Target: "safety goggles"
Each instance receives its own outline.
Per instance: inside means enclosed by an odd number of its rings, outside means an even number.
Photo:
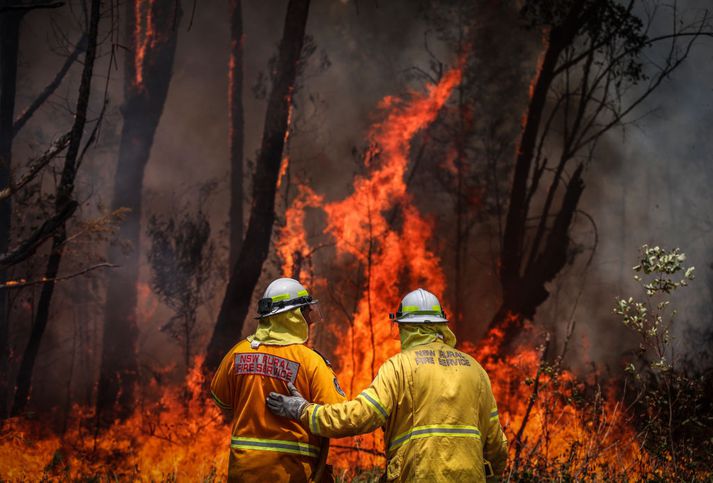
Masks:
[[[288,300],[274,301],[270,298],[265,298],[259,299],[257,310],[259,315],[266,315],[276,310],[289,306],[299,306],[311,304],[313,300],[311,296],[307,295]]]
[[[406,316],[429,315],[441,317],[445,319],[447,318],[444,310],[418,310],[414,307],[406,307],[406,311],[401,304],[396,313],[389,313],[389,320],[396,320]]]

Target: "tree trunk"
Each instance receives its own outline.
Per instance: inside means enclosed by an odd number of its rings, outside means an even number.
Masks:
[[[231,48],[229,64],[229,84],[228,88],[229,110],[229,124],[230,174],[230,209],[229,213],[230,233],[230,243],[229,266],[233,267],[238,260],[243,237],[243,227],[244,219],[243,214],[244,194],[243,181],[244,173],[243,162],[244,140],[244,118],[242,94],[243,86],[243,36],[242,13],[242,0],[230,0],[230,26]]]
[[[240,337],[255,286],[259,278],[263,263],[267,257],[275,215],[275,198],[277,181],[288,123],[293,91],[302,48],[310,0],[289,0],[282,38],[279,49],[278,62],[266,113],[261,150],[256,164],[249,222],[245,239],[237,261],[233,267],[216,325],[207,349],[206,369],[212,371],[216,369],[225,353]]]
[[[503,237],[500,274],[502,290],[502,304],[490,322],[489,329],[499,327],[505,331],[505,344],[510,345],[522,326],[523,319],[532,319],[536,310],[550,295],[544,285],[553,279],[566,263],[569,246],[568,232],[584,186],[581,178],[583,167],[579,166],[568,183],[560,209],[550,230],[543,249],[537,254],[537,246],[532,248],[531,263],[527,259],[525,245],[531,195],[538,189],[539,177],[531,176],[532,166],[536,155],[535,151],[550,88],[556,76],[556,69],[560,55],[574,40],[586,15],[576,4],[567,14],[560,25],[551,27],[549,33],[543,59],[533,86],[526,119],[517,153],[510,198]],[[567,153],[563,153],[560,168],[572,157]],[[541,222],[544,227],[548,213],[543,213]],[[560,183],[556,176],[552,183]],[[554,184],[549,191],[557,189]]]
[[[138,331],[136,316],[137,292],[140,253],[139,248],[143,177],[155,134],[163,109],[171,78],[177,40],[177,24],[181,14],[180,3],[174,0],[153,0],[145,2],[128,1],[127,32],[129,52],[125,64],[125,99],[122,108],[123,122],[112,205],[112,210],[124,207],[131,210],[119,229],[118,239],[132,247],[128,255],[118,246],[109,247],[108,259],[122,267],[113,272],[108,280],[104,322],[103,343],[97,399],[97,417],[100,424],[109,425],[115,418],[127,418],[134,403],[134,387],[138,377],[136,346]]]
[[[536,310],[550,295],[544,285],[551,281],[567,263],[567,259],[569,247],[569,230],[581,196],[585,186],[582,180],[583,165],[580,165],[573,174],[567,186],[560,209],[551,228],[543,250],[524,275],[518,279],[518,283],[516,287],[504,293],[503,301],[498,311],[491,321],[490,328],[499,327],[503,329],[505,333],[504,341],[506,345],[510,344],[518,333],[524,319],[532,318]]]
[[[74,121],[64,165],[55,200],[55,213],[61,213],[69,203],[73,202],[72,198],[77,167],[77,160],[81,145],[91,90],[91,84],[97,45],[98,26],[100,18],[101,0],[92,0],[88,37],[88,44],[79,91]],[[49,319],[49,313],[55,284],[54,280],[58,273],[66,238],[66,224],[62,223],[54,234],[51,252],[44,276],[47,281],[43,286],[37,309],[36,316],[17,376],[17,387],[12,409],[12,416],[18,416],[25,408],[30,392],[32,373],[42,339]]]
[[[19,30],[22,14],[15,12],[7,12],[0,15],[0,189],[9,186],[11,174],[11,162],[15,98],[16,94],[17,64],[19,41]],[[9,389],[9,349],[8,345],[9,329],[8,289],[0,288],[0,418],[4,418],[7,414],[7,402]],[[6,253],[9,247],[12,209],[11,198],[0,201],[0,253]],[[3,270],[0,274],[0,280],[7,280],[7,272]]]
[[[533,316],[536,309],[549,295],[544,286],[565,264],[559,265],[559,259],[566,257],[568,246],[567,232],[570,225],[561,228],[556,221],[541,255],[531,264],[524,264],[527,260],[525,246],[527,220],[530,207],[528,194],[536,190],[538,181],[531,177],[532,165],[535,158],[535,150],[550,87],[556,76],[555,72],[560,54],[574,40],[580,20],[579,11],[576,7],[571,10],[561,26],[553,27],[550,31],[544,56],[535,80],[517,153],[504,234],[500,273],[503,300],[499,309],[489,324],[490,329],[500,326],[506,328],[509,341],[521,326],[522,321]],[[562,206],[557,218],[561,222],[565,220],[571,221],[583,188],[580,167],[570,181]],[[555,227],[564,231],[563,238],[553,238]],[[551,266],[542,268],[542,263],[548,263],[547,256],[554,257]],[[556,271],[551,273],[556,266]]]

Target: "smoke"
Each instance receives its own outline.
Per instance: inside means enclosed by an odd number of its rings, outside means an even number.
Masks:
[[[572,316],[578,321],[577,348],[582,350],[585,337],[593,360],[613,362],[630,346],[611,310],[616,296],[634,294],[629,268],[635,264],[638,247],[644,243],[681,247],[700,276],[678,301],[680,327],[677,331],[683,352],[697,349],[685,328],[710,328],[713,278],[709,267],[713,250],[710,184],[713,179],[713,141],[707,131],[713,119],[713,95],[708,79],[713,78],[713,54],[705,40],[640,111],[655,110],[626,129],[608,136],[585,176],[586,190],[580,207],[596,221],[598,244],[590,267],[583,267],[594,241],[594,230],[585,216],[578,216],[574,238],[585,250],[552,286],[553,296],[537,313],[537,324],[560,327]],[[297,99],[297,131],[290,139],[290,176],[303,178],[328,202],[343,198],[351,191],[355,173],[362,169],[354,152],[362,149],[379,100],[419,86],[408,72],[415,65],[427,71],[432,58],[423,43],[432,27],[410,0],[382,2],[313,2],[307,28],[317,47],[331,62],[326,70],[316,68],[314,58]],[[146,173],[144,217],[174,209],[176,198],[190,197],[195,187],[211,179],[222,180],[206,210],[219,246],[225,246],[224,232],[229,204],[228,179],[227,72],[229,41],[227,6],[222,2],[199,2],[190,30],[188,6],[180,30],[173,79]],[[68,282],[53,304],[53,314],[36,373],[33,397],[51,402],[71,371],[90,367],[84,381],[94,381],[98,361],[102,307],[101,276]],[[286,3],[282,2],[243,2],[245,39],[245,157],[252,161],[260,144],[266,102],[254,97],[250,88],[266,70],[281,35]],[[123,51],[117,48],[118,66],[109,70],[109,47],[105,43],[98,73],[111,73],[108,95],[110,102],[98,146],[91,149],[81,171],[77,193],[83,202],[82,217],[95,217],[109,204],[121,121]],[[80,37],[76,21],[77,9],[64,8],[27,15],[21,41],[22,56],[18,110],[33,98],[54,75],[64,59],[52,28],[60,26],[71,40]],[[474,338],[482,330],[497,307],[498,287],[493,254],[497,252],[497,226],[479,225],[472,235],[464,313]],[[525,90],[538,46],[537,39],[526,37],[501,51],[472,49],[482,57],[482,74],[493,86],[510,51],[523,47],[521,76],[513,81],[514,99],[505,117],[498,97],[487,97],[476,116],[483,119],[498,116],[509,119],[507,128],[518,131]],[[67,100],[74,97],[80,69],[74,68],[49,104],[30,122],[16,142],[16,163],[39,150],[71,123]],[[180,359],[179,350],[158,330],[170,313],[161,307],[140,323],[143,366],[166,367]],[[409,187],[421,212],[433,214],[437,234],[428,244],[449,265],[453,254],[444,234],[451,229],[442,219],[453,214],[444,193],[418,192],[424,179]],[[13,321],[15,353],[22,351],[31,321],[31,312],[16,311]],[[494,37],[515,38],[512,18],[484,16]],[[222,294],[220,288],[200,321],[204,331],[210,331]],[[94,361],[80,362],[75,328],[79,327]],[[431,34],[431,46],[444,62],[454,62],[456,56]],[[255,293],[260,293],[271,277],[280,274],[274,257],[265,269]],[[104,82],[96,82],[92,113],[98,115]],[[323,228],[325,220],[308,213],[308,225],[313,232]],[[105,240],[97,240],[90,252],[98,257],[105,252]],[[706,2],[690,0],[679,4],[680,8],[702,8]],[[73,399],[80,400],[85,384],[74,381]],[[141,284],[148,282],[148,270],[143,262]],[[442,160],[431,159],[427,165],[437,170]],[[73,258],[81,266],[83,252],[78,250]],[[514,156],[515,138],[504,159]],[[45,188],[50,189],[53,179],[47,174]],[[144,236],[141,249],[144,257],[148,241]],[[249,320],[244,331],[254,329]]]
[[[711,262],[713,250],[710,184],[713,179],[713,140],[704,133],[713,117],[713,91],[708,80],[713,74],[711,39],[702,38],[693,48],[688,58],[630,118],[624,129],[613,131],[607,135],[585,177],[586,187],[580,207],[594,219],[598,234],[598,245],[590,268],[582,271],[582,260],[589,255],[584,253],[577,264],[554,285],[567,295],[552,300],[541,309],[540,315],[565,319],[572,310],[579,325],[578,332],[585,337],[592,360],[612,363],[612,370],[617,371],[620,356],[637,345],[612,312],[616,297],[642,297],[641,287],[634,282],[632,267],[637,264],[639,247],[645,244],[680,249],[688,255],[687,264],[696,267],[697,279],[672,297],[672,306],[678,310],[673,324],[674,344],[677,355],[695,357],[706,348],[701,335],[712,330]],[[587,247],[592,246],[594,235],[591,223],[580,216],[573,237]],[[682,21],[700,13],[706,2],[678,2]],[[660,35],[670,30],[670,15],[661,10],[661,20],[652,28],[651,36]],[[649,59],[655,60],[664,56],[671,45],[662,43],[649,52]],[[582,295],[575,309],[573,302],[581,290]]]

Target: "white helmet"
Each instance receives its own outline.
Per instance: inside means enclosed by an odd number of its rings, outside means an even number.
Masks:
[[[433,293],[420,288],[407,294],[402,300],[399,308],[396,314],[390,314],[390,319],[394,319],[398,322],[403,323],[444,323],[448,321],[437,297]]]
[[[262,299],[258,300],[258,319],[285,312],[295,308],[318,303],[318,301],[312,299],[308,292],[302,284],[296,280],[289,278],[280,278],[273,281],[267,288]]]

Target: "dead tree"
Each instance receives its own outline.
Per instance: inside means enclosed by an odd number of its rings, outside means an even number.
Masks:
[[[72,215],[73,210],[45,223],[40,231],[31,235],[29,239],[20,242],[16,248],[10,250],[10,236],[12,212],[12,203],[11,196],[17,188],[12,178],[12,150],[13,138],[38,109],[55,91],[78,56],[86,47],[86,37],[82,38],[53,80],[21,114],[14,120],[20,28],[25,15],[33,10],[60,7],[58,3],[37,2],[24,4],[16,1],[0,1],[0,191],[0,263],[0,281],[7,281],[7,268],[32,255],[36,246],[48,239],[57,227]],[[9,366],[7,342],[9,335],[9,309],[7,288],[0,288],[0,417],[6,416],[6,404],[8,397]],[[46,163],[40,163],[41,168],[45,166],[59,153],[49,154],[45,157]],[[32,180],[36,173],[26,176],[20,182]],[[66,148],[67,140],[62,149]]]
[[[216,369],[225,353],[240,337],[244,321],[264,262],[268,254],[275,215],[275,200],[276,188],[288,124],[294,88],[303,45],[310,0],[289,0],[282,38],[280,43],[276,70],[268,103],[261,147],[254,176],[250,218],[245,238],[237,261],[233,267],[216,325],[207,349],[206,369],[211,371]]]
[[[71,132],[63,169],[55,199],[55,214],[63,213],[68,205],[77,204],[73,199],[74,187],[88,107],[97,48],[97,40],[101,6],[101,0],[92,0],[87,37],[88,43],[76,106],[75,117]],[[35,318],[27,345],[23,355],[17,377],[16,390],[11,413],[14,416],[19,415],[24,409],[28,400],[33,369],[49,317],[49,312],[55,284],[54,280],[58,273],[67,237],[66,224],[62,223],[53,234],[52,246],[44,277],[47,282],[43,284]]]
[[[14,111],[16,93],[17,65],[20,25],[23,13],[11,11],[0,14],[0,187],[4,188],[9,185],[11,178],[11,163]],[[8,298],[7,289],[0,289],[0,416],[4,416],[8,390],[8,372],[9,366],[7,342],[9,334],[8,327]],[[0,254],[8,251],[10,240],[10,231],[12,211],[11,199],[0,200]],[[3,269],[0,273],[0,279],[6,280],[6,273]]]
[[[576,2],[569,0],[560,0],[555,2],[531,1],[525,3],[523,14],[534,27],[545,32],[544,51],[531,88],[531,95],[516,157],[502,244],[500,276],[502,291],[502,303],[489,327],[504,326],[508,342],[517,334],[523,320],[532,318],[536,310],[550,295],[544,284],[553,280],[571,259],[570,231],[584,187],[583,176],[586,164],[592,159],[597,142],[605,133],[625,122],[627,116],[657,89],[660,83],[684,61],[696,39],[711,32],[707,12],[685,24],[673,23],[673,31],[657,37],[647,36],[653,17],[645,22],[634,14],[635,0],[623,5],[613,0]],[[671,43],[668,55],[658,63],[644,64],[643,58],[647,48],[664,41]]]
[[[230,233],[230,248],[229,263],[232,268],[238,259],[243,238],[244,170],[243,166],[244,134],[244,118],[242,94],[244,73],[243,72],[243,43],[242,0],[230,0],[230,53],[228,79],[229,123],[230,175],[230,209],[229,213]]]
[[[142,2],[135,0],[128,2],[127,29],[128,54],[125,61],[124,102],[122,108],[123,122],[111,209],[129,208],[130,212],[119,228],[118,239],[131,245],[131,250],[127,255],[118,245],[109,247],[108,259],[119,266],[108,279],[103,336],[103,343],[97,399],[97,416],[100,423],[110,424],[115,417],[126,417],[134,403],[134,387],[138,377],[136,346],[138,334],[136,315],[137,291],[140,252],[139,247],[143,181],[145,167],[148,161],[155,134],[163,109],[171,78],[177,41],[177,25],[181,15],[180,3],[174,0],[154,0]]]

